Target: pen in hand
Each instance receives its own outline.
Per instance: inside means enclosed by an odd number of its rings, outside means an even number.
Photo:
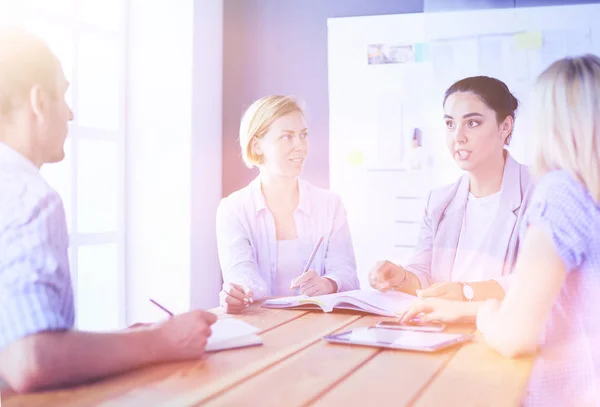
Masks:
[[[317,242],[306,264],[302,273],[303,274],[304,274],[309,271],[310,268],[316,254],[321,245],[324,238],[322,235],[319,240]],[[295,288],[295,287],[292,283],[291,289]]]
[[[316,254],[324,238],[323,239],[323,235],[318,241],[313,250],[307,262],[303,271],[303,274],[307,272],[308,272]]]
[[[166,313],[170,316],[173,316],[173,313],[167,309],[163,306],[159,304],[159,303],[152,299],[149,299],[150,301],[151,302]]]

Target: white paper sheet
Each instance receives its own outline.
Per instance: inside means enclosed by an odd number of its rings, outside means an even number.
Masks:
[[[252,344],[257,342],[260,343],[260,338],[257,334],[260,330],[256,327],[243,321],[233,318],[225,318],[219,319],[211,326],[212,333],[207,342],[206,351],[218,350],[238,347],[244,345]]]

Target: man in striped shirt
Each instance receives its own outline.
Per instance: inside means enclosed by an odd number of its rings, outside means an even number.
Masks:
[[[216,315],[198,310],[175,316],[161,323],[110,333],[92,333],[73,330],[75,314],[67,251],[68,239],[63,205],[60,196],[40,177],[39,168],[45,163],[58,162],[64,158],[64,143],[73,114],[65,100],[68,84],[58,60],[42,40],[20,29],[0,26],[0,375],[15,391],[22,392],[70,384],[118,373],[152,363],[201,357]]]

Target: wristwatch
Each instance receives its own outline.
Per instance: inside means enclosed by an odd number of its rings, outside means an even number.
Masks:
[[[460,283],[462,286],[462,292],[465,299],[470,302],[473,300],[474,296],[474,291],[472,287],[466,283],[464,282],[460,282]]]

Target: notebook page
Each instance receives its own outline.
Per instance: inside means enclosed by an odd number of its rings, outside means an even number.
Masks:
[[[297,295],[299,296],[294,296],[284,297],[269,299],[265,301],[265,304],[282,305],[288,304],[291,303],[295,303],[302,299],[306,299],[311,298],[305,295]]]
[[[224,350],[233,349],[263,344],[262,338],[259,335],[254,334],[245,336],[222,341],[217,343],[207,344],[205,351],[208,352]]]
[[[373,290],[355,290],[347,292],[339,293],[336,296],[341,300],[345,297],[352,297],[372,306],[389,312],[396,313],[403,312],[417,297],[405,293],[397,292],[388,292],[384,293]]]
[[[246,336],[253,335],[260,331],[258,328],[243,321],[233,318],[226,318],[222,319],[218,319],[211,327],[212,333],[207,342],[207,347],[217,345],[222,342],[227,341],[231,341],[237,338],[241,338]]]

